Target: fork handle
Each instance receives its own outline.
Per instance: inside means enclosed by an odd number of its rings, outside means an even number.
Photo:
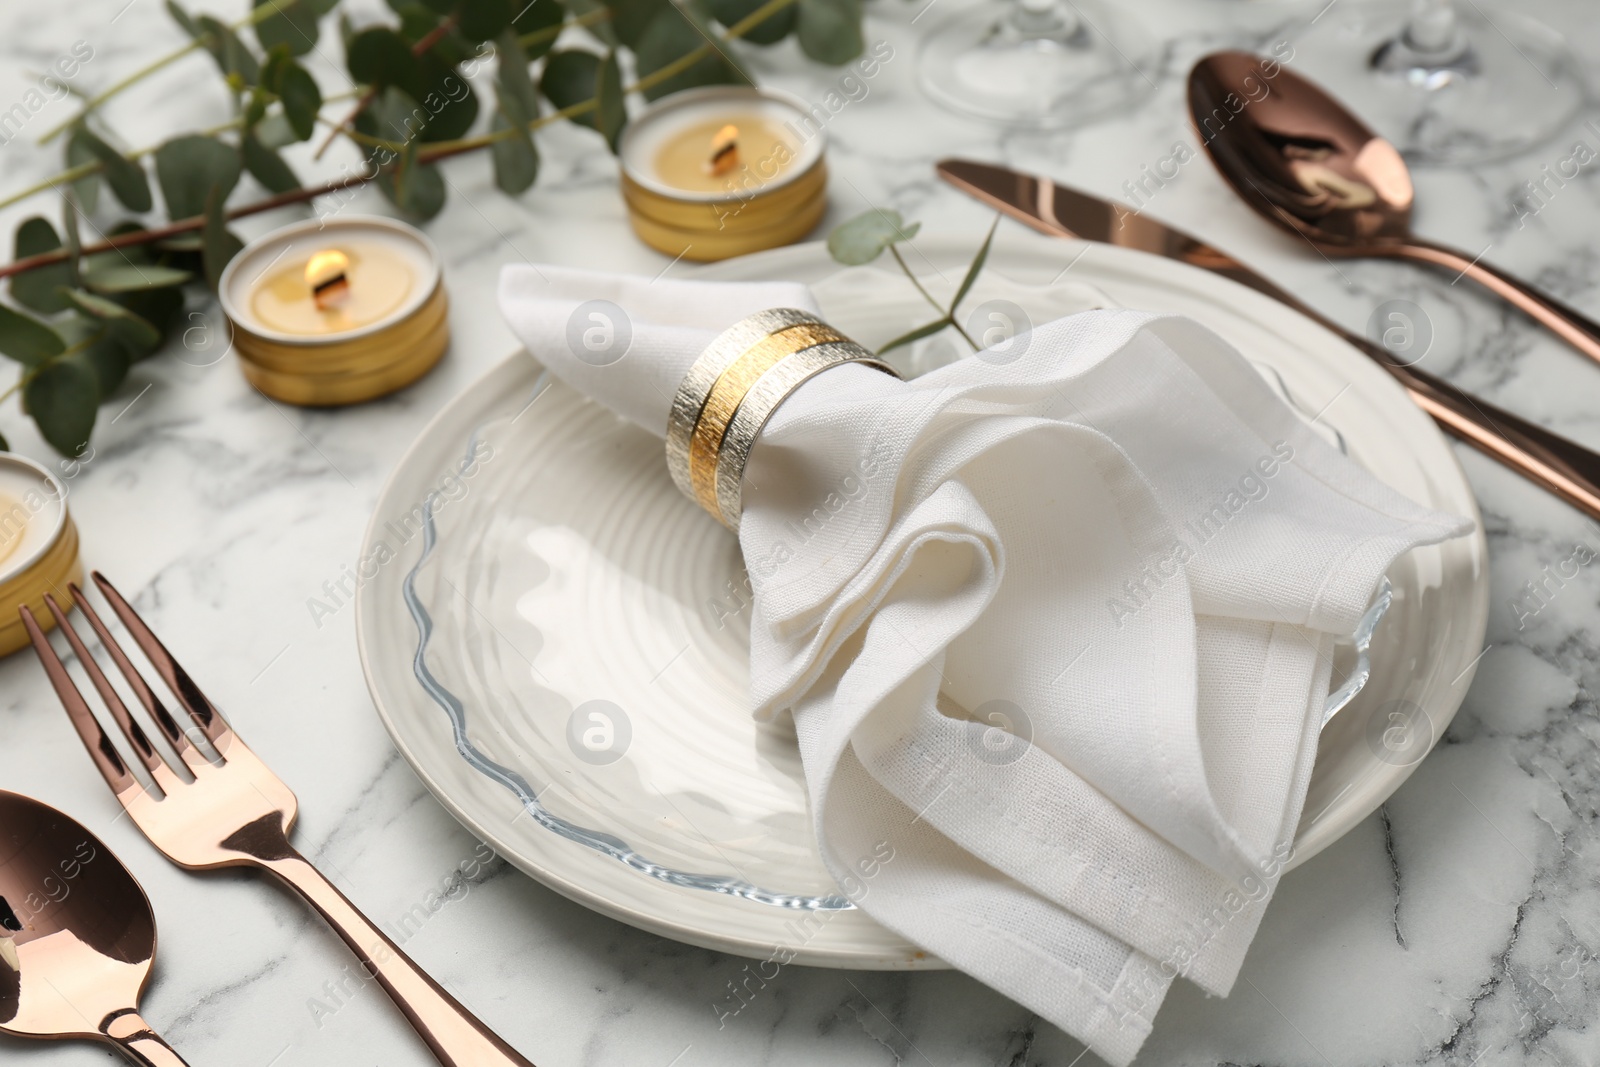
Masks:
[[[112,1014],[101,1024],[100,1031],[106,1040],[120,1051],[129,1061],[142,1067],[187,1067],[185,1061],[134,1010]]]
[[[291,849],[288,855],[258,861],[298,893],[329,923],[361,961],[365,970],[383,987],[444,1067],[534,1067],[423,971],[302,856]]]

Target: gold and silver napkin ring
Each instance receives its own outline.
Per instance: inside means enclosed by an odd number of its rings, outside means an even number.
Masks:
[[[894,375],[894,369],[808,312],[792,309],[773,309],[756,313],[738,322],[712,341],[688,371],[674,396],[666,438],[667,467],[679,489],[731,530],[737,531],[742,509],[742,479],[750,451],[772,413],[801,384],[823,370],[848,362],[860,363]]]

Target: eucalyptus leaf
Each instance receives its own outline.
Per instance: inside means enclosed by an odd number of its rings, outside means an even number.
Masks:
[[[36,366],[66,349],[61,336],[42,322],[0,303],[0,353],[27,366]]]
[[[523,123],[510,123],[503,113],[496,113],[490,128],[495,132],[511,129],[517,130],[504,139],[494,142],[491,147],[496,186],[506,193],[515,197],[536,183],[539,165],[539,155],[531,137],[521,127]]]
[[[9,443],[2,433],[0,435],[0,452],[6,452],[11,451]]]
[[[314,134],[317,116],[323,102],[320,89],[311,74],[298,64],[291,63],[284,68],[277,91],[283,106],[283,112],[290,127],[299,140],[307,140]]]
[[[88,268],[83,271],[81,280],[88,289],[97,294],[118,294],[181,285],[193,277],[190,272],[162,265],[121,263]]]
[[[155,164],[157,176],[170,219],[178,220],[202,215],[211,196],[217,192],[219,203],[225,200],[237,183],[241,172],[240,154],[237,150],[213,138],[197,135],[185,135],[166,142],[155,151]]]
[[[281,81],[283,70],[295,60],[293,54],[287,45],[279,44],[269,50],[261,66],[258,89],[263,89],[273,94],[277,94]]]
[[[457,27],[462,36],[469,41],[480,42],[495,38],[510,25],[516,12],[512,0],[459,0],[456,10],[458,16]],[[528,0],[516,0],[518,8]]]
[[[559,0],[517,0],[520,10],[512,22],[512,28],[528,61],[536,60],[550,51],[558,35],[557,30],[566,19],[566,10]],[[537,34],[539,39],[529,42],[524,39]]]
[[[138,357],[109,331],[103,331],[100,335],[87,342],[78,358],[88,363],[95,375],[98,395],[102,398],[111,396],[125,379],[131,365]],[[155,346],[151,346],[147,351],[154,351]]]
[[[80,127],[74,135],[82,147],[102,163],[107,184],[118,201],[131,211],[142,213],[151,210],[153,204],[149,184],[143,169],[137,162],[128,159],[86,128]]]
[[[559,109],[565,109],[592,99],[599,101],[596,106],[573,117],[572,121],[591,127],[600,132],[614,149],[626,120],[620,71],[614,51],[603,58],[587,51],[567,50],[552,53],[547,57],[539,89]]]
[[[79,264],[80,274],[114,267],[154,265],[154,258],[150,248],[141,243],[115,248],[83,257]],[[112,227],[107,236],[114,238],[134,233],[145,233],[145,228],[136,222],[129,220]]]
[[[202,32],[201,40],[226,78],[240,87],[256,84],[259,77],[259,63],[254,54],[232,29],[212,16],[202,15],[194,20]]]
[[[208,286],[215,292],[221,275],[226,265],[243,247],[243,242],[227,228],[224,208],[225,194],[215,187],[203,207],[204,223],[202,230],[202,260]]]
[[[441,35],[440,28],[444,23],[439,14],[415,0],[391,4],[401,16],[399,32],[409,45],[414,46],[426,40],[432,41],[428,49],[449,64],[463,63],[477,52],[480,43],[470,41],[454,27],[446,27]]]
[[[83,126],[76,126],[68,137],[65,149],[65,160],[67,168],[76,168],[86,164],[98,162],[98,158],[82,138]],[[93,213],[97,206],[101,180],[100,173],[91,173],[73,182],[72,187],[84,212]]]
[[[68,191],[62,198],[62,216],[63,226],[62,235],[67,256],[66,263],[73,284],[76,286],[82,248],[78,209],[75,200]]]
[[[906,223],[896,210],[872,209],[841,224],[830,233],[827,242],[828,251],[835,260],[846,265],[862,265],[874,261],[891,245],[899,241],[912,239],[920,229],[920,223]]]
[[[805,55],[819,62],[838,66],[856,58],[863,52],[865,44],[863,33],[860,0],[798,0],[796,24],[798,41]]]
[[[924,338],[938,333],[951,325],[951,319],[943,318],[926,324],[891,340],[879,348],[876,354],[882,355],[894,349],[907,345]]]
[[[156,243],[156,247],[164,251],[188,253],[197,253],[201,251],[203,244],[203,239],[199,233],[191,232],[175,234]]]
[[[241,139],[240,152],[244,166],[261,185],[273,193],[284,193],[300,187],[300,182],[292,170],[277,153],[261,144],[253,135],[247,134]]]
[[[771,45],[784,39],[794,30],[797,19],[797,9],[791,4],[765,18],[743,34],[741,39],[757,45]],[[707,8],[712,17],[726,27],[732,27],[751,15],[765,4],[767,0],[707,0]]]
[[[60,453],[69,456],[81,455],[91,435],[100,399],[100,371],[81,348],[73,354],[52,360],[31,376],[23,390],[23,402],[46,441]]]
[[[71,286],[72,274],[70,264],[63,262],[12,275],[10,282],[10,293],[18,302],[35,311],[51,315],[65,309],[71,305],[61,287]],[[62,242],[55,229],[47,219],[36,216],[23,221],[15,232],[13,261],[62,249]]]
[[[417,61],[406,41],[392,29],[385,27],[376,27],[361,31],[349,42],[346,55],[346,64],[352,78],[361,83],[381,87],[396,85],[405,88],[416,84],[419,74]]]
[[[133,351],[144,351],[157,347],[162,335],[152,324],[120,304],[101,296],[81,290],[70,290],[69,297],[83,312],[101,321],[112,337]]]
[[[244,130],[251,130],[264,119],[269,105],[272,101],[272,94],[264,89],[260,84],[252,88],[244,102],[244,107],[241,119],[241,125]]]
[[[668,7],[651,20],[636,49],[636,61],[639,78],[643,80],[669,65],[674,65],[686,54],[707,47],[707,39],[678,9]],[[647,99],[653,100],[689,88],[718,84],[744,84],[746,80],[715,46],[708,53],[683,70],[645,89],[643,93]]]
[[[258,9],[265,5],[275,5],[278,11],[265,17],[255,25],[255,35],[263,50],[267,52],[280,45],[286,45],[291,54],[299,56],[311,52],[315,47],[319,33],[318,11],[303,0],[254,0],[254,7]]]
[[[169,14],[191,38],[200,38],[204,32],[186,10],[173,0],[166,0],[165,7]]]
[[[510,125],[525,126],[539,115],[538,95],[529,72],[528,64],[517,42],[515,30],[508,29],[499,36],[496,45],[498,66],[496,78],[499,110]]]
[[[661,13],[675,9],[672,0],[605,0],[605,4],[612,12],[610,23],[622,45],[632,50],[637,51],[650,25]]]
[[[181,285],[113,294],[110,298],[151,324],[164,337],[173,329],[184,307],[184,293]],[[131,353],[136,360],[154,353],[158,349],[153,347],[147,351]]]
[[[457,68],[430,52],[419,57],[420,83],[413,89],[407,87],[407,91],[422,107],[427,118],[419,136],[422,141],[450,140],[463,136],[470,130],[479,112],[478,100],[470,84]]]
[[[949,306],[950,315],[953,315],[976,281],[986,262],[1000,219],[998,213],[991,225],[983,243],[970,265]]]
[[[378,183],[380,190],[403,211],[424,220],[434,217],[443,207],[445,199],[445,184],[436,165],[421,165],[416,162],[415,142],[407,144],[395,165],[380,172]]]

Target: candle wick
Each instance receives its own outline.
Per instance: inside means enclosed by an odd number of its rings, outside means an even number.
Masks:
[[[345,254],[336,250],[326,250],[315,253],[308,261],[305,270],[305,279],[311,290],[313,300],[318,310],[328,310],[342,303],[349,294],[348,268],[349,260]]]
[[[707,172],[715,177],[728,173],[740,164],[738,137],[739,132],[736,126],[730,124],[722,127],[712,139],[711,147],[712,151],[707,166]]]

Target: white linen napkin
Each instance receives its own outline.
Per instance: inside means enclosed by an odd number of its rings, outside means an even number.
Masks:
[[[1172,978],[1182,973],[1213,995],[1228,993],[1291,847],[1313,760],[1335,637],[1353,631],[1384,571],[1407,549],[1466,533],[1471,524],[1412,504],[1331,449],[1276,397],[1238,353],[1191,320],[1119,309],[1079,313],[905,383],[863,366],[831,369],[805,383],[775,412],[750,456],[739,537],[754,590],[751,681],[756,716],[793,712],[822,857],[843,885],[873,874],[859,905],[877,921],[1040,1014],[1118,1065],[1135,1055]],[[500,305],[516,336],[560,379],[660,436],[678,383],[707,341],[740,318],[767,307],[816,308],[802,285],[651,280],[548,267],[509,266],[501,276]],[[626,355],[601,367],[572,346],[569,324],[580,305],[599,299],[625,309],[632,336]]]

